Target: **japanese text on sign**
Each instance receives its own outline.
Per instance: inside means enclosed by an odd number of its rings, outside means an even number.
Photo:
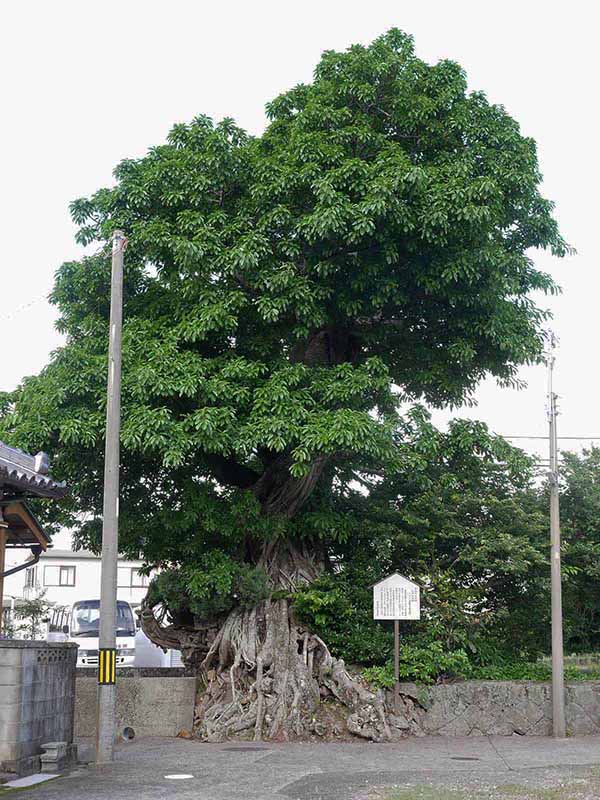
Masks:
[[[393,575],[376,584],[373,588],[373,610],[375,619],[388,620],[420,620],[420,589],[418,585],[399,575]]]

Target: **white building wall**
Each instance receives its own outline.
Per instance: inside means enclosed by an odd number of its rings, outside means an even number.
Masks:
[[[25,571],[21,571],[11,576],[5,577],[4,582],[3,593],[6,598],[14,597],[19,598],[23,597],[25,575]],[[12,554],[20,552],[17,550],[7,550],[6,557],[6,569],[8,569],[22,563],[25,559],[24,555],[15,556]],[[30,552],[29,550],[21,551],[28,555]]]
[[[36,595],[38,590],[46,590],[45,598],[58,606],[69,606],[80,600],[100,598],[100,586],[101,558],[78,557],[76,552],[68,552],[66,557],[59,557],[60,551],[49,551],[42,555],[38,564],[5,579],[4,595],[7,607],[11,607],[11,598],[24,598]],[[182,667],[181,652],[169,649],[166,654],[147,639],[141,630],[138,629],[135,640],[136,645],[135,666],[142,667],[158,666],[165,667]],[[58,567],[75,567],[75,577],[74,586],[44,586],[45,566]],[[118,599],[127,601],[134,606],[141,603],[147,591],[147,587],[135,587],[120,585],[117,591]],[[120,583],[124,583],[131,570],[138,571],[142,565],[142,561],[127,561],[119,558],[118,564]],[[7,554],[7,568],[25,562],[29,550],[9,550]],[[29,570],[34,570],[33,575],[28,579],[27,574]],[[32,580],[33,586],[28,585],[28,580]]]
[[[37,565],[5,578],[4,591],[5,598],[14,597],[18,598],[29,597],[35,594],[37,590],[46,591],[45,600],[60,605],[72,605],[75,601],[100,598],[101,558],[77,557],[60,558],[54,557],[50,551],[43,555]],[[52,573],[57,572],[45,569],[49,567],[75,567],[74,586],[54,586],[45,584],[54,582]],[[120,585],[117,591],[118,599],[127,601],[135,605],[141,603],[147,591],[147,587],[135,587]],[[119,559],[119,583],[125,584],[124,578],[130,575],[131,570],[137,571],[142,565],[142,561],[127,561]],[[28,586],[28,581],[33,579],[27,574],[34,569],[33,583],[35,588]],[[23,558],[21,554],[20,560],[14,559],[15,563],[22,563]]]

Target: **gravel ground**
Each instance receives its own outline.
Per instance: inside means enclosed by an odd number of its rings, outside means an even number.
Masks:
[[[519,771],[512,773],[508,780],[494,780],[489,776],[474,775],[457,777],[453,776],[438,777],[425,783],[417,780],[395,787],[376,787],[365,793],[359,793],[351,800],[487,800],[493,798],[493,800],[598,800],[600,796],[600,767],[585,768],[579,767],[563,767],[554,769],[540,768]]]

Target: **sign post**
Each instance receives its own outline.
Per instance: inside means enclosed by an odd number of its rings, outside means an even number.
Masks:
[[[399,620],[395,618],[394,623],[394,707],[396,712],[398,711],[399,697],[398,699],[399,691]]]
[[[399,683],[399,620],[420,620],[420,586],[395,572],[373,586],[373,614],[375,620],[394,620],[394,704],[396,711],[398,707]]]

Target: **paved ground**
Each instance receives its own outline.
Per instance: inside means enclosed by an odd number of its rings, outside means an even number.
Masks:
[[[595,800],[600,797],[600,735],[556,742],[544,737],[412,738],[397,744],[342,743],[326,744],[234,744],[212,745],[185,740],[150,738],[119,745],[116,763],[107,767],[85,766],[39,787],[14,793],[15,797],[42,800],[211,800],[464,800],[486,798],[520,800]],[[186,774],[191,778],[171,781],[165,775]],[[0,798],[13,794],[10,790],[0,790]]]

